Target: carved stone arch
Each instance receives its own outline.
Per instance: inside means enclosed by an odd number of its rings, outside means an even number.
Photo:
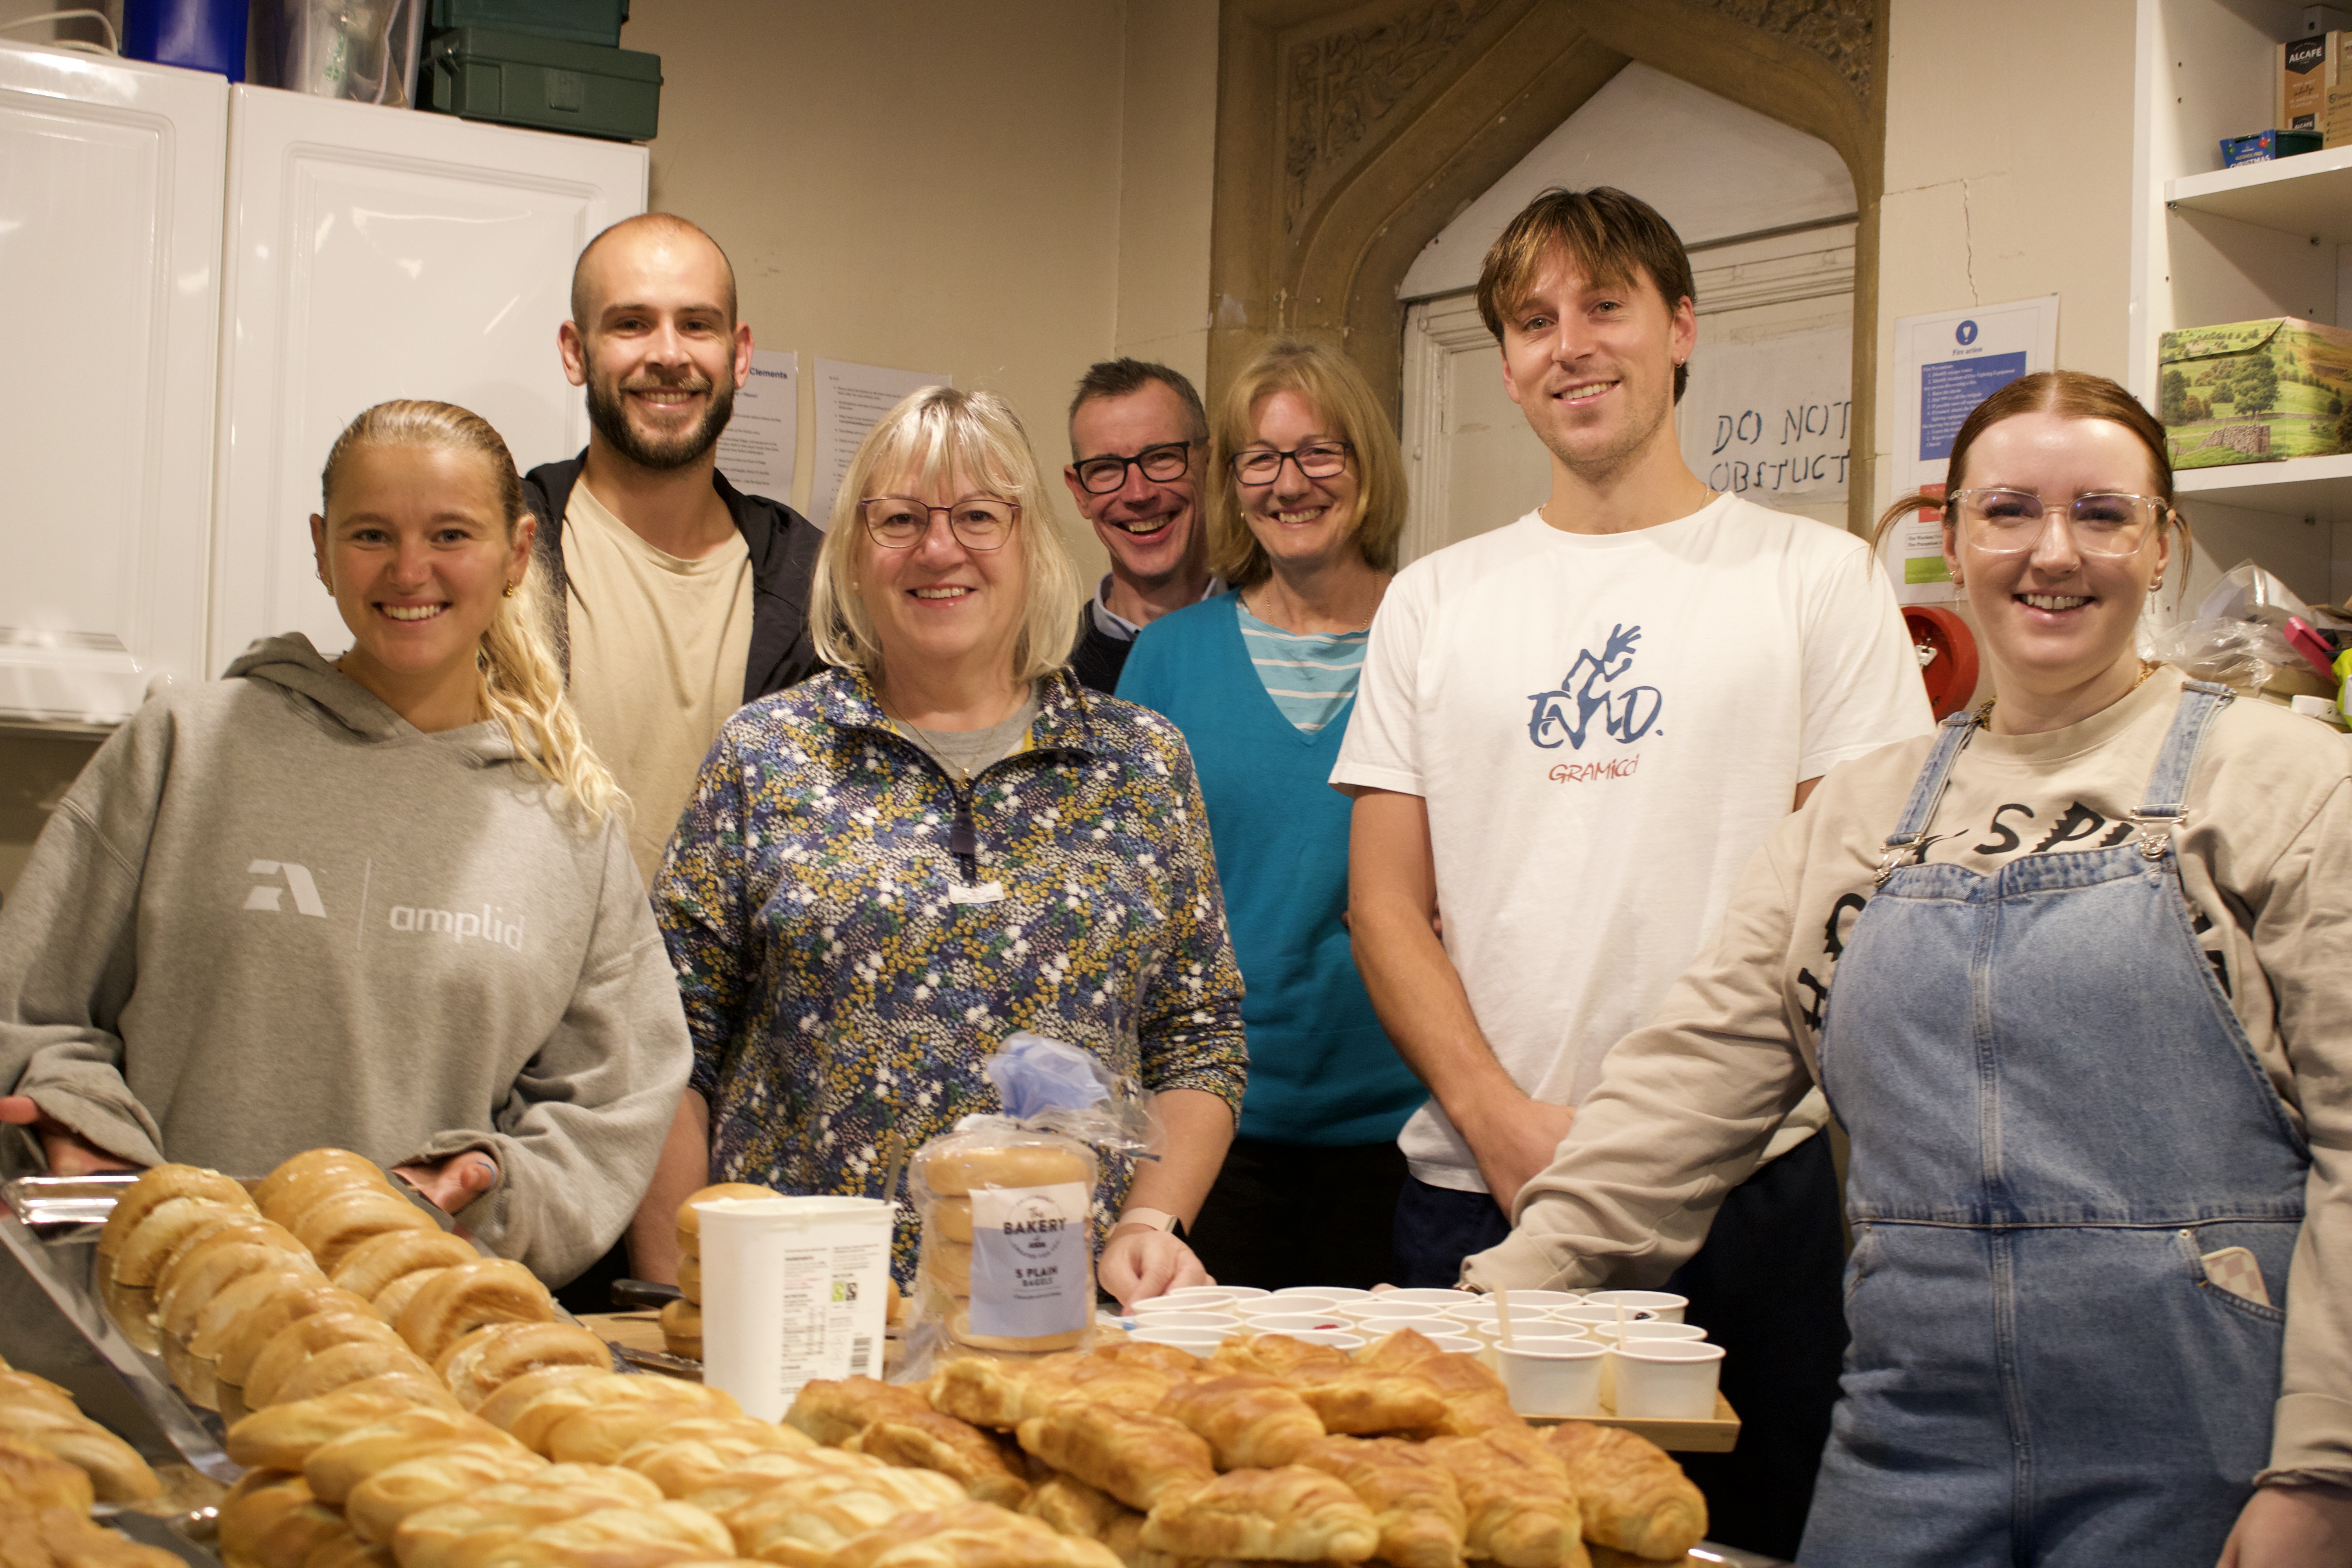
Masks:
[[[1401,396],[1402,310],[1395,289],[1425,244],[1633,59],[1822,139],[1846,162],[1857,195],[1853,522],[1866,524],[1873,491],[1878,201],[1883,188],[1886,0],[1222,0],[1209,374],[1212,396],[1222,392],[1265,336],[1282,331],[1337,342],[1362,367],[1394,415]]]

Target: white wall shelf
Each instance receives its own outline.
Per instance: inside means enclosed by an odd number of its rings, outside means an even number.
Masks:
[[[2209,213],[2331,246],[2352,243],[2352,146],[2173,178],[2165,184],[2168,208]]]
[[[2285,316],[2339,325],[2352,318],[2352,148],[2222,169],[2220,141],[2266,129],[2272,115],[2275,45],[2303,30],[2295,0],[2137,0],[2128,385],[2150,410],[2158,407],[2160,336],[2175,329]],[[2352,594],[2352,454],[2179,471],[2176,485],[2200,542],[2192,579],[2180,585],[2192,604],[2213,573],[2249,556],[2276,571],[2305,598],[2340,603]]]

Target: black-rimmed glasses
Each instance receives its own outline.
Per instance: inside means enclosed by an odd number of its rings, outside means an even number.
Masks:
[[[1289,450],[1250,449],[1234,454],[1229,462],[1235,479],[1244,485],[1267,485],[1277,479],[1284,460],[1294,461],[1303,475],[1311,479],[1328,479],[1344,472],[1353,447],[1349,442],[1317,442]]]
[[[1019,504],[991,497],[968,497],[944,507],[929,505],[912,497],[873,497],[859,503],[859,514],[873,540],[885,548],[897,550],[915,547],[929,532],[932,515],[946,514],[952,536],[968,549],[990,552],[1004,544],[1020,515]]]
[[[1151,446],[1130,457],[1102,455],[1073,465],[1081,487],[1092,494],[1110,494],[1123,488],[1129,468],[1140,468],[1147,479],[1164,484],[1182,478],[1190,467],[1190,448],[1196,444],[1189,440]]]

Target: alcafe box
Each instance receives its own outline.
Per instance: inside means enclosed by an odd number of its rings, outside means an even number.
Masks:
[[[2158,416],[2168,430],[2173,467],[2186,468],[2352,452],[2352,331],[2293,318],[2273,318],[2167,331],[2159,339]]]

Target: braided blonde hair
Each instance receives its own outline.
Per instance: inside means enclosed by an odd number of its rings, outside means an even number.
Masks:
[[[565,793],[591,823],[598,824],[626,806],[626,796],[584,740],[565,695],[562,675],[552,650],[541,569],[532,558],[513,594],[500,602],[493,620],[479,640],[480,706],[505,729],[520,756]],[[362,446],[424,447],[473,452],[487,462],[511,540],[526,511],[519,474],[505,441],[483,417],[459,406],[432,400],[394,400],[363,410],[341,433],[331,448],[321,473],[322,511],[329,509],[338,470],[350,452]]]

